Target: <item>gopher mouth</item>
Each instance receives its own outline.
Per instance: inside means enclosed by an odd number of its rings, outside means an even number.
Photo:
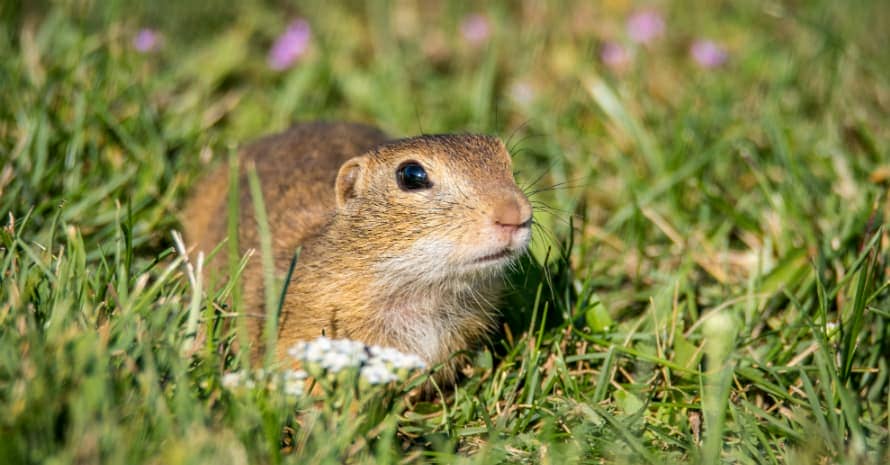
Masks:
[[[481,257],[474,260],[473,263],[482,264],[499,261],[512,255],[513,255],[513,251],[508,248],[504,248],[498,252]]]

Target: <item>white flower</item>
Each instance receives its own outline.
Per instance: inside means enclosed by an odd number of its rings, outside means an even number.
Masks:
[[[303,370],[286,370],[283,374],[283,390],[286,395],[295,396],[301,396],[304,391],[304,382],[309,375]]]
[[[418,356],[414,354],[405,354],[393,348],[378,346],[373,346],[368,350],[373,358],[391,364],[393,368],[400,369],[422,369],[426,366],[423,360]]]
[[[225,373],[222,378],[221,381],[222,386],[228,389],[246,388],[251,389],[255,386],[255,382],[250,378],[249,374],[243,371]]]
[[[337,373],[348,367],[354,367],[359,365],[359,360],[345,353],[337,352],[328,352],[324,357],[321,362],[322,367],[331,372]]]
[[[373,385],[378,384],[382,384],[398,380],[398,376],[391,371],[390,367],[378,360],[376,360],[371,363],[367,364],[361,368],[360,375],[364,380]]]

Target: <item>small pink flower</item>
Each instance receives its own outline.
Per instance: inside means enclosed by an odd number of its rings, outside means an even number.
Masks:
[[[649,43],[663,34],[665,29],[665,22],[661,14],[654,10],[650,9],[644,9],[636,12],[629,17],[626,23],[626,27],[628,35],[634,42],[644,44]]]
[[[479,45],[487,41],[491,33],[491,28],[488,20],[486,16],[481,14],[475,13],[464,18],[460,26],[461,34],[466,41],[473,45]]]
[[[142,28],[137,33],[132,42],[134,48],[141,53],[147,53],[155,51],[161,46],[161,38],[159,33],[152,29],[146,28]]]
[[[520,105],[526,106],[532,103],[536,97],[536,91],[530,83],[525,81],[519,81],[510,86],[509,92],[510,98]]]
[[[290,67],[301,57],[305,54],[308,48],[311,37],[311,29],[308,23],[302,19],[297,19],[291,23],[288,27],[278,38],[270,49],[268,57],[268,64],[271,69],[280,71]]]
[[[620,44],[615,42],[605,42],[600,49],[600,59],[606,66],[614,70],[619,70],[625,68],[631,61],[631,57],[627,49]]]
[[[690,47],[690,55],[697,64],[703,68],[709,69],[716,68],[723,65],[728,59],[728,53],[720,46],[714,42],[709,40],[696,40]]]

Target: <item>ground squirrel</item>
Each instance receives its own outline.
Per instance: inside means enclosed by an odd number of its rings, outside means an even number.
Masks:
[[[532,206],[514,181],[510,156],[499,138],[479,135],[430,135],[394,140],[374,127],[349,123],[307,123],[249,144],[241,152],[239,248],[260,248],[245,167],[254,163],[262,186],[278,273],[284,275],[298,246],[303,249],[286,290],[280,316],[277,348],[279,359],[297,341],[321,336],[354,339],[417,354],[431,364],[446,361],[453,352],[471,347],[493,329],[496,313],[495,302],[501,289],[503,272],[509,263],[528,249],[532,217]],[[183,214],[187,242],[208,253],[227,236],[228,168],[222,167],[197,184]],[[262,347],[263,285],[261,260],[258,255],[252,258],[244,275],[244,310],[248,316],[252,344]],[[225,247],[209,268],[226,269]]]

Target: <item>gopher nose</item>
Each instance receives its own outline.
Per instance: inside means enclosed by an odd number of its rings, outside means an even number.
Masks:
[[[527,201],[522,201],[513,196],[500,200],[495,206],[493,213],[493,220],[496,225],[511,231],[530,226],[531,220],[531,208]]]

